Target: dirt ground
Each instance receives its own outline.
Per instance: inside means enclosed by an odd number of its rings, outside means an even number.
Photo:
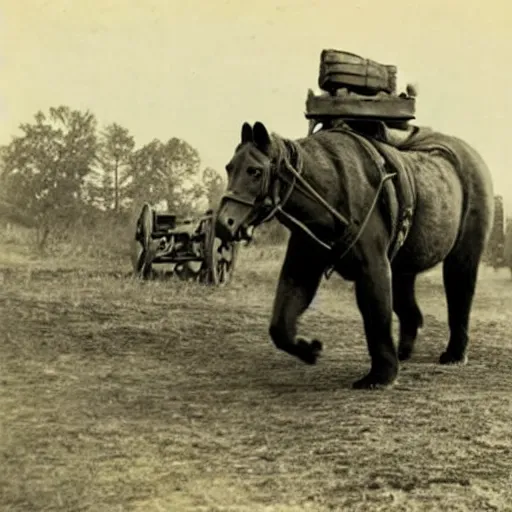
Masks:
[[[353,391],[349,385],[369,368],[362,325],[350,285],[335,277],[323,284],[318,297],[302,323],[303,334],[315,334],[326,346],[318,365],[309,367],[276,350],[266,335],[281,253],[243,249],[236,279],[228,288],[214,289],[172,281],[141,283],[126,277],[129,263],[36,261],[3,252],[0,261],[0,511],[14,511],[255,511],[461,511],[512,510],[512,280],[507,272],[483,268],[474,305],[468,366],[445,368],[436,362],[447,341],[446,311],[440,272],[435,270],[419,279],[418,296],[426,320],[413,360],[403,365],[397,386],[385,391]]]

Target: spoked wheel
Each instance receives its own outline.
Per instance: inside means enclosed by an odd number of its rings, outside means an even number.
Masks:
[[[151,237],[154,227],[154,219],[153,212],[149,204],[145,202],[137,222],[135,238],[142,248],[142,249],[134,261],[134,275],[143,279],[149,279],[152,274],[152,264],[155,254],[155,245]]]
[[[204,253],[205,257],[203,277],[202,281],[208,284],[212,284],[217,286],[225,284],[229,282],[232,276],[235,266],[238,250],[238,245],[234,242],[223,242],[220,238],[216,237],[215,230],[215,225],[216,217],[213,215],[204,225],[205,233],[204,244],[205,242]]]

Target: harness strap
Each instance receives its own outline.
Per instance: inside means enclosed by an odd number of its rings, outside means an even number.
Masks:
[[[366,216],[360,226],[349,220],[330,205],[304,178],[301,173],[302,169],[302,162],[298,153],[296,153],[297,163],[297,170],[285,157],[284,164],[287,171],[292,174],[293,178],[284,200],[279,201],[278,196],[274,194],[274,206],[271,212],[265,217],[265,221],[270,219],[274,215],[278,213],[298,227],[319,245],[328,251],[335,254],[341,252],[327,268],[324,272],[326,279],[330,278],[337,262],[344,258],[353,248],[362,235],[378,203],[383,188],[388,180],[394,177],[395,173],[386,173],[384,169],[385,161],[383,157],[371,147],[367,140],[350,130],[346,130],[362,145],[381,173],[381,177],[376,192]],[[286,212],[283,208],[290,196],[297,181],[305,188],[307,192],[323,206],[339,221],[346,227],[344,236],[329,245],[318,237],[302,222]]]
[[[301,173],[303,164],[300,158],[300,153],[295,153],[298,161],[297,164],[299,171],[292,166],[287,158],[284,159],[284,166],[292,175],[294,179],[291,187],[288,192],[286,200],[288,199],[292,191],[296,181],[298,181],[314,199],[315,199],[335,217],[339,221],[344,225],[348,226],[352,223],[328,203],[304,178]],[[284,206],[284,201],[280,203]]]
[[[333,261],[324,272],[326,279],[329,279],[334,271],[336,264],[346,256],[355,245],[362,235],[369,221],[372,214],[377,206],[382,191],[385,185],[388,180],[395,177],[397,173],[386,173],[385,168],[385,161],[381,154],[375,150],[367,140],[349,127],[339,126],[332,129],[332,131],[341,131],[352,136],[367,153],[379,171],[381,176],[374,198],[366,215],[358,230],[353,230],[354,223],[350,224],[344,236],[333,244],[333,248],[336,252],[343,247],[345,247],[340,256],[336,257],[336,261]]]
[[[344,258],[355,245],[361,236],[367,224],[379,201],[381,192],[387,180],[392,178],[396,175],[394,173],[386,174],[383,173],[373,200],[371,205],[365,217],[363,222],[351,241],[335,262],[328,266],[324,273],[326,279],[329,279],[334,271],[336,263]],[[333,249],[338,245],[345,244],[350,238],[350,236],[345,236],[340,239],[339,242],[333,245]],[[353,229],[348,229],[347,235],[352,235],[353,233]],[[352,227],[353,223],[349,226]]]
[[[414,180],[410,173],[406,168],[401,160],[397,157],[392,148],[389,149],[386,144],[376,139],[371,139],[371,142],[379,153],[384,154],[394,168],[398,170],[397,175],[397,183],[395,187],[398,200],[398,207],[397,232],[392,245],[390,253],[390,260],[392,261],[404,243],[408,235],[412,222],[416,200],[416,189]]]
[[[392,262],[407,238],[412,224],[416,200],[416,189],[414,180],[411,174],[396,155],[392,146],[388,150],[388,145],[373,136],[364,136],[345,125],[338,125],[331,130],[334,130],[349,133],[359,140],[361,144],[372,156],[377,165],[380,160],[376,160],[373,155],[377,154],[385,167],[387,162],[390,162],[392,167],[397,171],[395,174],[397,182],[393,188],[397,196],[398,202],[398,212],[395,213],[390,211],[392,226],[392,240],[388,255]],[[396,215],[396,219],[392,218]]]

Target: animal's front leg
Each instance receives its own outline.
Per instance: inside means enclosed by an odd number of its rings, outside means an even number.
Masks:
[[[356,282],[356,299],[363,318],[368,348],[371,360],[371,369],[367,375],[353,384],[355,389],[368,389],[387,386],[393,383],[398,373],[399,363],[392,336],[392,295],[391,272],[389,263],[385,257],[380,257],[377,261],[369,262]]]
[[[289,242],[285,258],[280,275],[274,302],[273,313],[269,333],[276,347],[298,358],[308,364],[315,364],[323,345],[317,340],[309,340],[296,336],[298,319],[308,308],[316,293],[322,276],[322,272],[325,267],[325,259],[319,254],[313,251],[293,234]]]

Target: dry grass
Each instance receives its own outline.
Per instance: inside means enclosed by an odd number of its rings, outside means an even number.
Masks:
[[[398,384],[388,391],[356,392],[349,385],[369,367],[360,317],[355,305],[351,286],[336,278],[324,284],[317,299],[302,323],[305,331],[319,336],[327,348],[318,366],[308,367],[274,349],[267,337],[267,327],[282,251],[243,250],[235,282],[223,290],[170,281],[141,283],[126,277],[129,261],[33,260],[11,249],[0,254],[0,320],[2,328],[0,392],[1,436],[0,510],[7,511],[307,511],[512,510],[512,440],[509,433],[512,420],[512,317],[512,285],[508,273],[483,269],[473,312],[471,348],[467,367],[444,368],[435,363],[447,340],[445,303],[438,269],[420,279],[419,297],[426,320],[414,359],[403,366]]]

